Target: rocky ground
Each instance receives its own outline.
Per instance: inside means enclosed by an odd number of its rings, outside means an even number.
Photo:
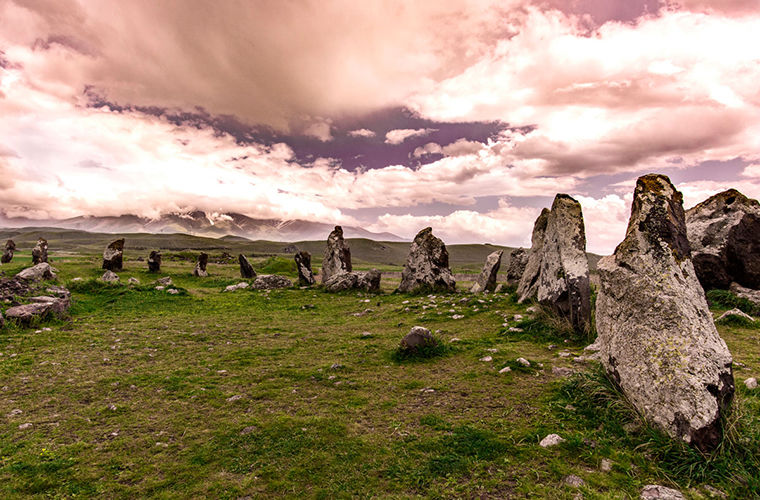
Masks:
[[[101,283],[102,254],[56,256],[50,249],[58,280],[72,291],[70,319],[54,319],[25,328],[7,324],[0,334],[0,495],[7,498],[31,495],[127,497],[284,497],[627,498],[674,489],[691,498],[759,496],[760,391],[746,387],[744,381],[760,374],[760,327],[747,319],[721,319],[717,329],[733,354],[737,392],[726,440],[716,453],[707,457],[648,428],[605,380],[596,364],[585,360],[588,341],[528,303],[518,305],[514,293],[475,295],[468,293],[416,295],[390,294],[400,281],[383,279],[381,295],[354,291],[332,294],[316,289],[257,290],[251,286],[222,291],[241,282],[238,263],[208,264],[209,278],[191,276],[195,261],[163,262],[161,275],[147,274],[147,264],[125,257],[118,284]],[[402,356],[396,346],[416,324],[429,329],[440,343],[427,356]],[[284,274],[297,281],[295,263],[250,260],[259,275]],[[0,267],[9,276],[27,266],[32,256],[17,252],[12,263]],[[725,299],[710,310],[716,317],[733,306]],[[155,284],[163,276],[171,277],[171,285]],[[460,282],[456,288],[468,291],[472,283]]]

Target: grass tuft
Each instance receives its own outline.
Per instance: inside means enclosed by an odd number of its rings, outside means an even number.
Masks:
[[[727,290],[711,290],[706,293],[707,300],[711,307],[715,307],[729,309],[737,308],[750,315],[756,315],[760,314],[760,308],[747,299],[738,297],[733,293]]]
[[[427,361],[437,357],[442,357],[452,353],[455,348],[441,341],[442,340],[434,336],[434,344],[413,349],[407,349],[399,346],[390,353],[391,360],[397,363],[415,362],[422,361]]]

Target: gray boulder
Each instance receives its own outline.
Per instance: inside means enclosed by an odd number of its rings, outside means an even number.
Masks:
[[[120,280],[119,276],[112,271],[108,270],[101,276],[101,281],[108,283],[118,283]]]
[[[208,275],[207,269],[208,259],[208,255],[202,251],[198,257],[196,265],[193,271],[193,275],[197,277],[207,277]]]
[[[498,250],[488,255],[483,268],[475,284],[471,288],[471,293],[481,293],[485,291],[493,292],[495,290],[498,272],[501,264],[501,259],[503,254],[503,250]]]
[[[329,235],[322,265],[321,275],[322,283],[326,283],[329,278],[334,275],[343,272],[352,272],[351,254],[350,250],[343,236],[343,231],[341,226],[335,226],[334,230]]]
[[[407,335],[404,336],[400,343],[400,348],[405,351],[411,352],[415,352],[422,348],[436,346],[437,342],[428,328],[418,326],[414,326]]]
[[[10,263],[14,255],[14,252],[16,248],[15,242],[9,238],[6,243],[2,257],[0,257],[0,263]]]
[[[640,500],[653,500],[657,499],[662,500],[685,500],[685,496],[677,490],[658,485],[645,485],[640,494]]]
[[[748,300],[756,305],[760,306],[760,290],[755,290],[744,287],[736,283],[731,283],[729,290],[739,298],[743,298]]]
[[[715,320],[718,322],[733,317],[743,318],[744,319],[753,322],[755,321],[753,317],[745,313],[739,309],[734,308],[725,312]]]
[[[721,416],[729,406],[734,392],[731,355],[725,343],[719,336],[691,261],[681,195],[666,176],[651,174],[638,179],[626,236],[612,256],[605,257],[598,263],[601,285],[596,304],[597,342],[599,359],[631,403],[648,421],[677,439],[688,442],[702,450],[713,450],[722,439]]]
[[[148,264],[148,268],[149,272],[158,273],[161,269],[162,259],[162,255],[160,251],[154,251],[156,250],[150,252],[147,262]]]
[[[56,279],[55,269],[46,262],[43,262],[21,271],[16,275],[16,278],[29,281],[51,280]]]
[[[519,298],[519,302],[521,303],[536,296],[538,287],[538,280],[540,273],[543,250],[544,238],[550,211],[549,209],[544,208],[534,224],[531,241],[532,245],[528,255],[524,271],[520,279],[517,292]]]
[[[289,288],[293,286],[292,282],[286,277],[278,275],[258,275],[252,286],[252,288],[260,290],[287,288]]]
[[[542,249],[542,255],[536,297],[539,302],[553,310],[557,314],[568,319],[577,332],[589,332],[591,324],[591,295],[584,223],[581,205],[573,198],[564,194],[557,194],[547,220]]]
[[[39,238],[37,243],[32,252],[32,256],[33,264],[35,265],[40,263],[44,263],[48,262],[48,245],[47,241],[43,238]]]
[[[52,316],[60,318],[65,317],[70,306],[70,298],[65,298],[42,296],[29,298],[30,303],[9,308],[6,312],[6,317],[10,320],[14,320],[20,324],[27,325],[37,319],[43,319],[49,316]]]
[[[418,233],[411,245],[402,274],[398,292],[415,293],[426,291],[454,292],[456,288],[456,283],[449,267],[449,256],[445,245],[442,240],[432,235],[432,228],[428,227]]]
[[[173,282],[171,277],[167,276],[166,276],[156,280],[156,283],[160,286],[168,287],[169,286],[173,286]]]
[[[241,277],[245,279],[251,279],[256,277],[256,273],[252,266],[244,254],[239,254],[238,261],[239,261],[240,271]]]
[[[698,278],[705,289],[727,289],[732,282],[736,282],[743,286],[755,289],[760,288],[760,204],[757,200],[751,199],[733,188],[715,195],[687,211],[686,218],[687,231],[692,253],[692,261]]]
[[[528,262],[529,252],[523,248],[517,248],[512,251],[510,255],[506,273],[506,280],[508,285],[514,286],[518,285],[525,271]]]
[[[336,292],[350,290],[362,290],[368,292],[378,292],[380,289],[381,273],[375,268],[367,272],[345,272],[334,275],[324,283],[325,289],[330,292]]]
[[[123,254],[125,239],[121,238],[114,241],[109,244],[104,251],[103,258],[102,269],[114,271],[121,271],[123,266]]]
[[[294,259],[297,267],[299,280],[299,285],[304,286],[309,286],[314,285],[316,281],[311,268],[311,254],[306,251],[299,251],[294,254]]]

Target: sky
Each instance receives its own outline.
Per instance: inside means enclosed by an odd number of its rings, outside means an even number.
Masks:
[[[570,194],[582,203],[589,251],[609,254],[624,236],[636,177],[650,172],[667,173],[683,193],[687,208],[731,186],[756,199],[760,191],[760,0],[593,0],[345,1],[53,0],[0,0],[0,216],[40,219],[129,214],[151,217],[178,211],[236,212],[263,218],[301,219],[356,226],[409,238],[428,225],[448,243],[471,242],[529,246],[533,221],[558,192]]]

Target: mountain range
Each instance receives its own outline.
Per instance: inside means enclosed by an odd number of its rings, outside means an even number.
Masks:
[[[202,211],[192,211],[181,213],[168,213],[155,218],[149,218],[132,215],[108,216],[82,216],[66,219],[49,219],[41,220],[18,217],[9,218],[0,216],[0,226],[8,228],[33,227],[52,227],[104,233],[152,233],[156,234],[183,233],[197,236],[220,237],[231,235],[254,240],[287,241],[325,240],[334,226],[330,224],[301,220],[256,219],[237,213],[210,214]],[[344,236],[348,238],[366,238],[378,241],[405,241],[400,237],[389,232],[376,233],[352,226],[343,226]]]

